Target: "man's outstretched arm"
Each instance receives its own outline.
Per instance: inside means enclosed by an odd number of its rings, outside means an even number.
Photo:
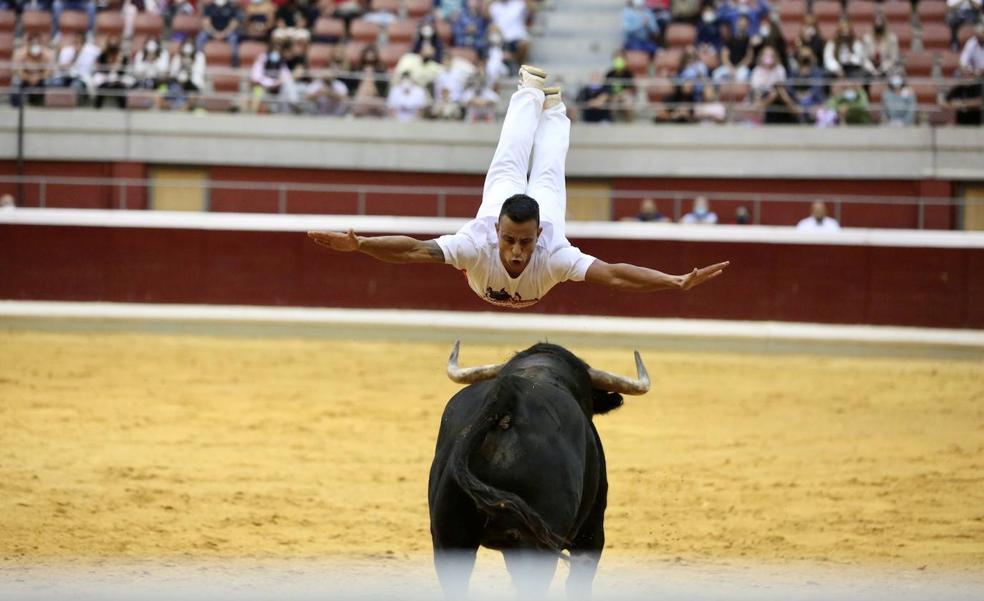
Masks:
[[[356,235],[352,229],[345,233],[309,231],[308,235],[314,242],[337,251],[346,252],[360,251],[381,261],[392,263],[445,263],[444,253],[435,240],[418,240],[411,237],[399,235],[367,237]]]
[[[669,275],[656,270],[624,263],[610,264],[596,258],[585,273],[585,281],[627,291],[647,292],[670,289],[688,290],[720,275],[731,262],[723,262],[702,268],[697,268],[685,275]]]

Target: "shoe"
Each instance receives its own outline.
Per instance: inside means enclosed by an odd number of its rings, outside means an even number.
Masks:
[[[558,105],[562,102],[562,91],[560,87],[552,87],[548,88],[544,88],[545,100],[544,99],[543,109],[546,110]]]
[[[542,90],[547,76],[546,72],[538,68],[526,65],[522,65],[519,71],[520,79],[519,88],[534,88]]]

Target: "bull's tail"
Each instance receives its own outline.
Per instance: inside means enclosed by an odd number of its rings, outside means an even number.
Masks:
[[[471,470],[469,464],[470,459],[489,431],[496,427],[508,428],[511,412],[520,396],[531,388],[530,382],[518,376],[507,375],[498,379],[493,388],[484,400],[484,407],[478,419],[462,432],[453,450],[449,461],[453,477],[457,483],[476,504],[480,511],[489,513],[510,514],[518,518],[525,531],[519,535],[533,542],[539,547],[562,555],[562,549],[567,545],[564,537],[556,534],[533,507],[516,494],[495,487],[481,481]]]

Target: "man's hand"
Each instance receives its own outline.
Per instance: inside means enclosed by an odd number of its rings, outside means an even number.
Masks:
[[[726,261],[702,268],[696,268],[691,272],[684,276],[678,276],[681,278],[680,285],[680,290],[688,290],[720,275],[729,266],[730,262]]]
[[[307,233],[308,237],[318,244],[342,252],[352,252],[360,249],[361,241],[351,228],[346,233],[319,231],[310,231]]]

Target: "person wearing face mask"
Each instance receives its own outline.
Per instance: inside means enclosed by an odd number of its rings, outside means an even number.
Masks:
[[[148,89],[156,89],[167,84],[170,59],[167,49],[162,47],[158,38],[152,37],[147,39],[143,47],[135,54],[133,73],[137,81],[137,87]]]
[[[795,40],[794,45],[798,53],[804,48],[808,49],[812,55],[814,65],[819,65],[823,61],[824,55],[825,42],[817,25],[816,17],[811,14],[807,14],[804,18],[800,31]]]
[[[346,114],[348,110],[348,88],[337,77],[337,73],[334,67],[322,72],[322,77],[314,78],[305,88],[304,95],[309,107],[309,112],[313,114],[339,117]]]
[[[978,77],[984,76],[984,21],[975,26],[974,35],[969,38],[961,52],[959,60],[960,66]]]
[[[238,54],[239,30],[242,20],[238,9],[235,3],[228,0],[214,0],[204,7],[201,29],[197,39],[197,48],[203,48],[206,42],[210,40],[224,41],[229,44],[232,56],[233,67],[238,66]]]
[[[982,9],[984,9],[982,0],[947,0],[947,12],[945,20],[951,31],[951,37],[950,44],[951,50],[956,51],[959,49],[959,30],[966,24],[975,24],[979,27],[983,24],[982,20]]]
[[[705,5],[702,10],[701,17],[697,24],[695,44],[699,47],[710,47],[716,52],[720,51],[723,41],[720,32],[719,22],[716,13],[711,5]]]
[[[129,72],[129,58],[121,47],[120,37],[112,36],[107,39],[96,65],[96,72],[93,79],[96,89],[95,108],[101,108],[106,99],[110,99],[117,104],[119,108],[124,108],[126,104],[126,91],[132,87],[135,82]]]
[[[645,0],[629,0],[622,12],[623,49],[628,50],[641,50],[653,55],[659,48],[657,42],[660,31],[654,14],[645,7]]]
[[[44,102],[44,90],[53,74],[53,66],[54,58],[53,54],[42,41],[40,36],[33,34],[28,37],[25,44],[15,52],[12,57],[14,65],[14,73],[19,81],[19,88],[23,91],[26,101],[33,106],[42,106]]]
[[[708,199],[704,196],[699,196],[694,199],[692,211],[684,215],[679,223],[686,224],[711,225],[718,223],[718,217],[716,213],[711,211]]]
[[[738,26],[738,20],[743,17],[748,18],[749,36],[753,36],[759,33],[758,28],[760,23],[767,17],[771,10],[769,3],[765,0],[724,0],[719,6],[717,14],[719,19],[726,21],[731,25],[732,31],[736,31]]]
[[[507,61],[514,65],[520,65],[525,61],[528,50],[528,34],[526,26],[527,19],[532,9],[532,0],[493,0],[488,9],[490,19],[502,36],[503,48],[507,57]]]
[[[838,122],[842,125],[865,125],[871,123],[868,98],[862,86],[855,80],[843,79],[835,83],[835,90],[839,89],[828,102],[828,106],[836,112]]]
[[[783,99],[780,95],[780,88],[784,87],[786,78],[786,70],[778,61],[777,54],[773,48],[767,46],[760,54],[758,63],[753,70],[750,78],[751,94],[757,106],[765,111],[765,123],[779,123],[796,122],[796,117],[791,115]]]
[[[429,100],[426,90],[421,86],[414,82],[409,73],[403,73],[396,84],[391,87],[386,104],[391,116],[401,122],[414,121],[420,117],[429,104]]]
[[[866,33],[863,39],[864,57],[864,70],[875,77],[885,77],[899,65],[899,46],[897,36],[887,28],[886,20],[882,14],[877,14],[870,31]]]
[[[474,49],[482,56],[486,55],[487,48],[485,43],[488,25],[488,21],[482,7],[481,0],[468,0],[464,7],[452,23],[452,38],[454,47],[469,47]]]
[[[280,45],[270,42],[267,52],[258,56],[252,67],[250,78],[252,93],[250,101],[250,111],[256,113],[262,110],[268,110],[272,112],[281,112],[295,107],[299,100],[299,93],[288,63]],[[278,102],[270,102],[273,98]]]
[[[863,74],[864,50],[862,43],[855,37],[853,29],[848,19],[844,17],[839,20],[837,34],[826,43],[824,51],[824,67],[827,72],[836,77],[855,77]]]
[[[57,62],[56,85],[74,89],[80,104],[84,104],[87,96],[92,94],[92,77],[96,61],[102,49],[91,41],[87,41],[85,34],[77,33],[62,36],[62,44],[58,51]]]
[[[436,60],[436,51],[432,45],[426,42],[421,47],[418,53],[410,52],[401,57],[394,69],[394,78],[398,80],[404,75],[408,75],[413,82],[419,86],[427,88],[445,71],[444,65]]]
[[[896,70],[888,77],[888,86],[882,96],[882,110],[881,117],[882,123],[899,126],[910,126],[915,123],[916,111],[916,97],[912,89],[906,83],[901,70]]]
[[[433,19],[429,18],[424,18],[419,23],[412,48],[412,52],[420,54],[424,46],[429,46],[433,49],[432,56],[433,60],[437,62],[443,62],[444,52],[443,42],[437,34]]]
[[[823,72],[814,63],[814,57],[808,48],[802,47],[798,52],[796,78],[785,87],[779,90],[781,98],[791,113],[796,116],[799,122],[806,123],[816,123],[816,112],[823,104],[825,100]]]
[[[637,90],[632,72],[627,67],[624,53],[620,53],[613,59],[612,68],[604,75],[610,96],[610,102],[613,109],[613,115],[616,122],[632,123],[635,119],[635,102]]]
[[[762,19],[758,26],[757,33],[752,36],[750,42],[750,50],[752,53],[752,64],[757,64],[759,56],[764,48],[768,47],[773,49],[776,53],[778,62],[785,67],[789,64],[788,61],[787,48],[788,44],[782,34],[778,21],[773,20],[768,12]]]
[[[270,0],[249,0],[244,11],[244,25],[243,38],[248,40],[265,42],[268,38],[275,24],[276,5]]]
[[[190,40],[185,40],[172,58],[169,70],[168,91],[166,99],[173,110],[190,110],[196,105],[198,96],[204,89],[205,84],[204,79],[206,67],[206,62],[203,51],[196,50],[194,43]]]

